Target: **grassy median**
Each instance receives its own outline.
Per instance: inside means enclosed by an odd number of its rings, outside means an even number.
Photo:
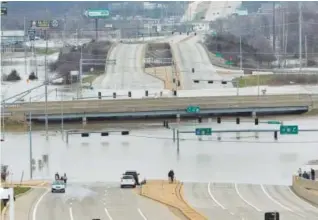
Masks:
[[[21,194],[25,193],[31,189],[30,187],[14,187],[14,195],[17,196]],[[4,206],[3,202],[1,200],[1,210],[3,210]]]
[[[239,87],[248,87],[260,85],[278,86],[287,85],[313,85],[318,84],[318,74],[273,74],[269,75],[253,75],[235,78],[233,81],[234,83],[238,81]]]

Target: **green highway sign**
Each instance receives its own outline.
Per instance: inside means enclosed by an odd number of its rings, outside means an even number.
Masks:
[[[218,52],[216,52],[215,56],[216,54],[216,57],[222,57],[222,54]]]
[[[281,124],[281,122],[279,121],[267,121],[267,124]]]
[[[89,18],[105,18],[109,17],[110,14],[108,9],[87,9],[84,13],[85,16]]]
[[[212,135],[212,129],[210,128],[196,128],[195,130],[195,134],[198,136],[205,135]]]
[[[198,106],[188,106],[186,110],[187,113],[199,113],[200,111],[200,107]]]
[[[227,61],[229,60],[225,61],[225,64],[228,65],[233,65],[233,62],[231,61]]]
[[[296,125],[281,125],[280,128],[280,133],[281,135],[288,134],[298,134],[299,130],[298,132],[298,126]]]

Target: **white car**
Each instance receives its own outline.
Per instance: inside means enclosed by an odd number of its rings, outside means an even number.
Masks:
[[[64,182],[65,181],[58,180],[56,181],[55,181],[52,183],[51,190],[52,193],[58,192],[65,193],[65,190],[66,186]]]
[[[137,184],[136,183],[135,178],[134,180],[134,176],[130,175],[123,175],[121,179],[120,186],[122,187],[120,188],[129,187],[135,188]]]

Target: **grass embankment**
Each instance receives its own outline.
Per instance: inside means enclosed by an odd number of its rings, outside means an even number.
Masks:
[[[22,194],[25,193],[31,189],[30,187],[14,187],[14,195],[17,196]],[[1,211],[4,207],[4,205],[1,201]]]
[[[238,80],[239,86],[240,87],[247,87],[261,85],[275,86],[290,85],[313,85],[318,84],[318,74],[273,74],[271,75],[253,75],[235,78],[233,81],[234,85]]]
[[[99,76],[105,73],[104,71],[98,70],[96,71],[94,71],[89,74],[89,75],[82,79],[82,82],[85,83],[90,83],[90,84]]]
[[[48,49],[46,53],[46,48],[36,48],[35,53],[37,54],[41,54],[39,55],[45,54],[49,55],[59,52],[57,49],[53,49],[49,48]]]

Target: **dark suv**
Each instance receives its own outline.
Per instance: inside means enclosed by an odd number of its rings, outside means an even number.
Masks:
[[[134,177],[136,184],[136,185],[140,185],[139,178],[139,173],[136,172],[138,171],[127,171],[122,175],[130,175]]]

